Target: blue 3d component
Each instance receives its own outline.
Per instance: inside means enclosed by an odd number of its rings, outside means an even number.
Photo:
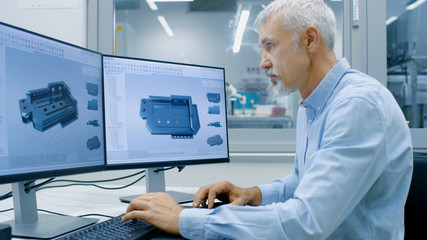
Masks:
[[[35,129],[42,132],[59,123],[63,128],[78,118],[77,103],[76,99],[71,94],[69,87],[63,82],[55,82],[53,83],[49,83],[47,88],[33,90],[26,92],[27,98],[19,100],[22,121],[27,124],[27,123],[32,122]]]
[[[219,145],[223,144],[223,140],[220,135],[216,135],[214,136],[213,136],[207,139],[207,143],[211,146]]]
[[[208,110],[208,114],[220,114],[220,107],[218,106],[211,106],[213,107],[209,107]]]
[[[92,110],[97,111],[98,109],[98,104],[97,99],[91,99],[93,100],[89,100],[88,103],[87,109],[90,110]]]
[[[87,144],[87,148],[92,151],[92,150],[96,150],[96,149],[100,148],[101,144],[98,137],[96,136],[93,137],[89,139],[88,138]]]
[[[212,122],[213,123],[209,123],[207,126],[221,127],[223,126],[219,123],[221,122]]]
[[[86,88],[89,95],[96,96],[98,95],[98,85],[96,84],[90,83],[86,83]]]
[[[154,135],[171,135],[173,139],[191,138],[196,134],[200,128],[199,118],[196,104],[192,104],[191,96],[185,96],[171,95],[170,97],[154,96],[150,96],[146,99],[141,99],[140,111],[140,115],[142,119],[146,120],[146,126],[150,133]]]
[[[206,94],[209,102],[218,103],[220,102],[220,94],[218,93],[208,93]]]

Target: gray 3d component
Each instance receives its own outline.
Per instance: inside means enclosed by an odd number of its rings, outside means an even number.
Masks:
[[[198,115],[197,105],[192,103],[191,96],[185,96],[171,95],[170,97],[150,96],[146,99],[141,99],[140,111],[140,115],[142,119],[146,120],[146,126],[150,133],[154,135],[171,135],[174,139],[191,138],[197,133],[200,128],[199,116]]]
[[[89,100],[88,103],[87,109],[90,110],[92,110],[97,111],[98,109],[98,103],[96,99],[91,99],[93,100]]]
[[[220,94],[218,93],[208,93],[206,94],[209,102],[218,103],[220,102]]]
[[[27,123],[32,122],[35,129],[42,132],[59,123],[63,128],[78,118],[77,100],[71,95],[69,87],[63,82],[55,82],[53,83],[49,83],[47,88],[33,90],[26,92],[27,98],[19,100],[22,121],[27,124]]]
[[[86,83],[86,88],[89,95],[96,96],[98,95],[98,85],[96,84],[90,83]]]
[[[100,126],[98,122],[98,120],[91,120],[87,122],[87,125],[91,125],[95,127],[96,127]]]
[[[208,112],[208,114],[220,114],[220,107],[218,106],[211,106],[213,107],[209,107]]]
[[[211,122],[213,123],[209,123],[208,126],[221,127],[222,127],[220,123],[221,122]]]
[[[220,135],[216,135],[214,136],[213,136],[207,139],[207,143],[211,146],[219,145],[223,144],[223,140]]]
[[[100,148],[101,144],[98,137],[96,136],[93,137],[89,139],[88,138],[87,144],[87,148],[90,150],[92,150]]]

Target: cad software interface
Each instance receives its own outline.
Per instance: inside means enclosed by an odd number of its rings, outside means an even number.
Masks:
[[[96,53],[59,42],[24,31],[0,24],[0,175],[8,175],[100,165],[104,164],[104,152],[102,90],[102,63],[101,54]]]
[[[104,56],[103,60],[104,70],[105,112],[107,165],[124,164],[157,163],[164,161],[196,160],[228,158],[228,150],[224,88],[224,70],[220,68],[214,68],[127,58]]]

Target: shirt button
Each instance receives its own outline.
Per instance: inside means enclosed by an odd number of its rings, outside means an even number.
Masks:
[[[320,111],[321,109],[321,107],[317,107],[317,110]]]
[[[311,123],[312,123],[313,120],[311,119],[310,118],[308,122]]]

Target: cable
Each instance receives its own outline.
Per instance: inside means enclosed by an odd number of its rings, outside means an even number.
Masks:
[[[0,214],[1,213],[7,212],[12,210],[15,208],[8,208],[10,209],[0,210]]]
[[[56,178],[52,177],[54,178],[51,178],[43,182],[30,187],[29,186],[32,182],[36,182],[34,181],[30,181],[24,184],[25,188],[25,192],[27,193],[31,192],[29,191],[35,188],[39,188],[39,187],[44,185],[48,183],[53,181]]]
[[[101,214],[94,213],[92,214],[86,214],[77,216],[75,217],[80,217],[97,216],[109,218],[114,218],[114,216],[112,216]],[[66,216],[72,216],[70,215],[64,214],[51,211],[43,209],[37,209],[37,211],[43,212],[55,215]],[[8,209],[0,210],[0,213],[2,213],[14,210],[14,208],[10,208]]]
[[[145,175],[141,177],[135,181],[130,184],[121,187],[113,188],[104,187],[94,184],[90,184],[92,183],[96,183],[111,182],[126,179],[140,174],[145,172],[145,170],[143,170],[138,172],[122,177],[112,179],[100,180],[87,181],[71,180],[64,179],[54,180],[56,178],[51,178],[43,182],[30,187],[28,186],[35,181],[30,181],[25,183],[25,190],[27,193],[31,190],[35,188],[36,188],[36,191],[48,188],[60,187],[64,187],[78,185],[82,185],[87,186],[85,185],[94,186],[102,189],[111,190],[116,190],[125,188],[130,186],[136,183],[146,176]],[[59,182],[69,182],[78,183],[80,184],[75,184],[61,185],[45,187],[40,187],[48,183],[57,183]],[[13,196],[12,191],[11,191],[1,196],[0,197],[0,201],[5,200]]]
[[[47,213],[55,215],[64,216],[71,216],[69,215],[64,214],[60,213],[54,212],[48,210],[42,209],[37,209],[38,211]]]
[[[75,183],[63,185],[59,185],[42,187],[37,189],[37,191],[40,190],[51,188],[67,187],[72,186],[91,186],[106,190],[117,190],[126,188],[138,182],[146,176],[144,175],[142,176],[133,182],[124,186],[118,187],[106,187],[100,186],[96,184],[88,183]]]
[[[160,172],[170,170],[176,167],[169,167],[167,168],[159,168],[152,171],[155,172]]]
[[[5,200],[11,197],[12,197],[12,191],[9,192],[1,196],[0,197],[0,201]]]
[[[145,172],[145,170],[143,170],[126,176],[112,179],[100,180],[86,181],[74,180],[60,179],[52,181],[51,183],[64,182],[81,183],[87,184],[92,183],[99,183],[110,182],[117,181],[125,179],[136,176],[137,175],[141,174]]]
[[[170,170],[176,167],[169,167],[167,168],[162,168],[156,169],[152,172],[158,172]],[[184,166],[176,166],[177,169],[178,167],[178,172],[180,172],[186,167]]]
[[[109,218],[114,218],[114,216],[105,215],[103,214],[94,213],[92,214],[87,214],[76,216],[75,217],[82,217],[80,218],[91,216],[97,216]],[[44,212],[55,215],[64,216],[70,216],[74,217],[74,216],[60,213],[55,212],[43,209],[36,209],[39,211]]]
[[[83,217],[94,216],[98,216],[102,217],[111,218],[111,219],[116,217],[102,214],[83,214],[85,215],[80,215],[77,217]]]

